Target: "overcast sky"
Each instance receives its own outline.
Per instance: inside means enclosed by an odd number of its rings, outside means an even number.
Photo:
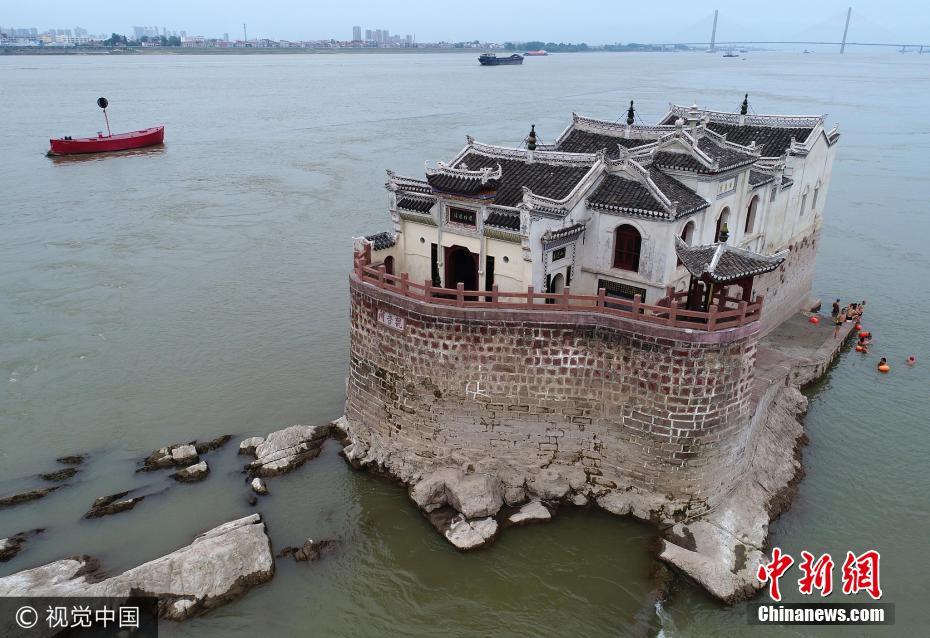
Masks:
[[[243,22],[247,23],[249,36],[279,39],[350,39],[352,26],[387,29],[392,34],[415,34],[418,41],[505,40],[584,41],[593,44],[620,42],[708,41],[714,10],[719,8],[718,40],[823,39],[840,40],[847,6],[854,6],[849,40],[930,43],[930,2],[926,0],[897,0],[855,3],[850,0],[781,0],[764,2],[741,0],[713,0],[706,2],[671,0],[631,2],[627,0],[330,0],[326,2],[308,0],[3,0],[0,25],[9,27],[66,28],[81,26],[93,33],[130,33],[133,25],[156,26],[214,38],[227,31],[231,38],[241,37]]]

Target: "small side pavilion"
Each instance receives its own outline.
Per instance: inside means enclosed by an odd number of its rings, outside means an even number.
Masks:
[[[687,298],[687,310],[708,311],[716,291],[721,291],[725,299],[727,286],[737,285],[742,289],[741,301],[752,302],[754,277],[774,270],[784,262],[789,253],[787,250],[768,256],[720,242],[708,245],[691,246],[676,237],[676,252],[679,259],[691,275]]]

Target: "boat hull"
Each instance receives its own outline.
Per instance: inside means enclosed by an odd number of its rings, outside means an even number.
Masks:
[[[47,154],[53,156],[111,152],[140,148],[162,144],[164,140],[164,126],[158,126],[142,130],[108,136],[100,136],[93,138],[82,138],[68,139],[62,138],[50,139],[50,149]]]
[[[503,58],[501,58],[494,56],[479,56],[479,63],[483,66],[514,65],[519,65],[523,63],[523,57],[519,55],[515,54],[511,56]]]

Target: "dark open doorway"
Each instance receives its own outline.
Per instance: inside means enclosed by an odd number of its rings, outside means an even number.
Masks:
[[[478,255],[461,246],[445,247],[445,288],[456,288],[458,283],[462,283],[465,290],[478,290]]]

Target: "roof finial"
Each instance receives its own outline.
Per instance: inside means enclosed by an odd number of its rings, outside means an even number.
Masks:
[[[537,139],[535,131],[535,124],[531,124],[531,130],[527,139],[527,149],[533,152],[536,148]]]
[[[744,97],[744,99],[741,104],[740,113],[742,115],[747,115],[748,113],[748,93],[746,93]]]
[[[635,114],[634,103],[631,99],[629,108],[627,112],[627,118],[626,120],[627,124],[632,126],[634,123],[634,116]]]

